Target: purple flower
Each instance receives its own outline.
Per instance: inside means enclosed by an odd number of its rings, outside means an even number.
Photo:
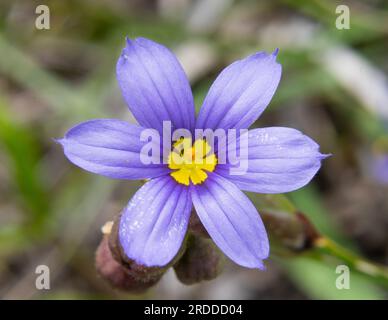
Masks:
[[[227,256],[238,264],[250,268],[264,268],[263,261],[269,254],[269,242],[264,226],[255,207],[241,190],[263,193],[279,193],[292,191],[306,185],[317,172],[324,157],[315,142],[295,129],[276,127],[249,130],[245,137],[249,139],[246,147],[248,163],[247,172],[242,175],[231,175],[232,163],[217,163],[218,149],[212,154],[205,153],[205,158],[211,161],[205,165],[191,166],[185,163],[179,164],[175,158],[184,157],[171,151],[168,163],[144,164],[140,158],[140,152],[145,144],[139,137],[145,128],[153,128],[162,133],[162,121],[171,121],[173,129],[185,128],[192,132],[196,129],[246,129],[256,121],[270,101],[280,81],[282,67],[276,61],[277,50],[272,54],[260,52],[235,62],[223,70],[211,87],[196,119],[193,98],[188,80],[180,64],[170,50],[159,44],[143,38],[128,40],[117,64],[117,76],[123,97],[140,125],[133,125],[120,120],[108,119],[93,120],[82,123],[70,129],[60,142],[68,159],[76,165],[88,171],[112,178],[125,179],[150,179],[137,192],[124,210],[119,227],[119,240],[123,250],[129,259],[146,266],[164,266],[172,260],[180,248],[186,233],[193,205],[202,223],[216,244]],[[191,150],[193,157],[197,149],[209,147],[205,141],[196,141]]]

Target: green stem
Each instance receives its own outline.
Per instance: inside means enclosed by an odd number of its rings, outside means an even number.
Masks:
[[[365,274],[373,278],[379,282],[383,282],[384,284],[388,286],[388,268],[385,266],[370,262],[345,248],[340,245],[332,240],[323,236],[318,238],[314,242],[314,247],[319,250],[323,253],[328,255],[333,256],[343,261],[351,268],[355,270],[360,273]]]

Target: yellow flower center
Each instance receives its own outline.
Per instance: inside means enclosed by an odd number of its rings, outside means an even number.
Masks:
[[[208,177],[206,171],[213,172],[217,163],[217,158],[214,153],[211,153],[211,148],[205,140],[201,139],[196,140],[192,146],[191,138],[182,138],[173,144],[173,149],[169,155],[168,160],[168,164],[169,168],[176,171],[171,172],[170,174],[177,182],[188,186],[191,180],[194,185],[203,183]]]

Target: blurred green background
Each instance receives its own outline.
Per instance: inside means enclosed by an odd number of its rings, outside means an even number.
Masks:
[[[43,1],[1,0],[0,5],[0,297],[6,299],[68,299],[115,298],[287,299],[386,299],[388,295],[388,230],[388,167],[383,161],[388,154],[388,2],[380,0],[362,1],[303,0],[299,1],[167,0],[57,0]],[[101,238],[101,226],[119,212],[139,186],[141,182],[115,181],[89,174],[70,164],[53,138],[61,137],[71,125],[92,118],[110,117],[134,121],[122,100],[115,77],[115,64],[127,37],[147,37],[173,48],[191,81],[198,109],[215,76],[228,64],[256,51],[280,49],[278,60],[283,66],[282,80],[273,101],[255,126],[289,126],[301,130],[320,144],[322,152],[333,154],[309,186],[284,196],[251,195],[259,211],[284,211],[291,217],[301,211],[320,232],[336,242],[328,247],[299,251],[275,245],[277,235],[271,235],[274,245],[265,272],[240,268],[229,261],[222,275],[215,280],[190,286],[180,284],[171,270],[157,286],[143,296],[134,296],[111,289],[94,271],[94,252]],[[50,8],[50,30],[39,30],[35,27],[36,7],[44,3]],[[51,290],[37,290],[35,268],[43,264],[50,267]],[[350,290],[336,289],[336,266],[342,264],[350,266]],[[350,29],[338,30],[335,25],[337,17],[336,8],[341,3],[350,8]]]

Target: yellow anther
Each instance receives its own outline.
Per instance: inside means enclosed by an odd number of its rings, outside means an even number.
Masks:
[[[217,163],[217,158],[215,154],[211,152],[211,148],[205,140],[201,139],[196,140],[192,146],[190,138],[182,138],[173,144],[173,148],[168,158],[168,165],[170,169],[175,170],[170,174],[177,182],[185,185],[189,185],[190,181],[195,185],[204,182],[208,176],[206,171],[213,172]]]

